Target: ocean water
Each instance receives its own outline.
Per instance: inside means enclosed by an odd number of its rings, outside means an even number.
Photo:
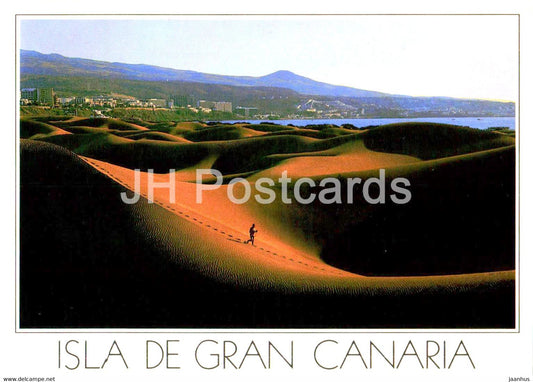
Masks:
[[[351,124],[357,127],[364,127],[374,125],[380,125],[405,122],[430,122],[450,124],[480,129],[486,129],[492,127],[506,127],[515,130],[515,117],[469,117],[467,118],[390,118],[368,119],[309,119],[295,120],[291,119],[279,120],[245,120],[223,121],[221,122],[230,123],[240,122],[255,123],[268,122],[285,125],[290,124],[297,126],[304,126],[312,124],[333,124],[339,126],[343,124]]]

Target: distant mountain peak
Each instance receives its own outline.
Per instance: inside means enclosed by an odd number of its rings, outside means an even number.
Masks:
[[[278,70],[278,71],[268,74],[267,76],[285,77],[297,76],[296,74],[290,71],[286,70]]]
[[[340,97],[381,97],[387,94],[371,91],[358,89],[350,87],[333,85],[316,81],[299,75],[287,70],[279,70],[267,75],[258,77],[230,76],[203,73],[187,70],[181,70],[150,65],[99,61],[91,59],[75,58],[66,57],[56,53],[52,54],[44,54],[34,51],[20,50],[21,74],[48,75],[58,76],[67,73],[73,76],[93,76],[134,80],[153,81],[180,81],[239,86],[262,86],[289,89],[301,94]]]

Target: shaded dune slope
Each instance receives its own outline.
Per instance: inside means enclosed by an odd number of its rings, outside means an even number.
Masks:
[[[354,272],[366,275],[403,275],[450,274],[510,270],[515,269],[515,178],[514,173],[515,151],[514,146],[455,157],[409,165],[389,170],[386,179],[387,193],[391,195],[390,184],[395,177],[402,176],[410,181],[411,201],[403,206],[388,201],[383,205],[369,206],[360,197],[351,209],[340,211],[327,211],[337,217],[336,230],[325,236],[322,231],[323,225],[319,223],[311,229],[323,244],[322,257],[326,262]],[[365,178],[379,175],[375,172],[349,174]],[[350,211],[353,218],[349,218]]]
[[[434,123],[425,123],[409,122],[385,125],[368,131],[363,135],[364,143],[369,149],[382,152],[394,153],[414,156],[426,160],[458,155],[515,144],[514,138],[486,130],[481,130],[458,126]]]
[[[73,118],[69,120],[53,121],[54,124],[60,127],[82,126],[97,127],[104,127],[109,129],[122,130],[135,130],[142,131],[148,130],[148,128],[134,123],[123,121],[119,119],[105,118]]]
[[[200,130],[189,131],[182,134],[183,137],[191,141],[220,141],[240,139],[262,135],[265,133],[244,127],[233,125],[229,126],[223,126],[207,127]]]
[[[20,122],[21,129],[20,130],[20,134],[21,138],[26,139],[35,139],[44,138],[56,135],[66,135],[71,133],[63,129],[57,127],[51,124],[34,119],[27,119],[23,118]]]

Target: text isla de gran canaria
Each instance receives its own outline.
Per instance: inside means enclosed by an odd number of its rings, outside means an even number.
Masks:
[[[134,346],[121,346],[116,339],[107,343],[73,339],[58,342],[58,368],[70,370],[91,369],[127,368],[164,369],[176,369],[197,368],[206,370],[221,369],[237,370],[242,368],[269,369],[277,368],[294,369],[299,363],[303,368],[314,367],[319,370],[366,369],[476,369],[474,361],[463,340],[452,341],[423,339],[382,341],[375,342],[371,340],[350,338],[342,340],[336,340],[331,338],[323,339],[311,345],[299,346],[293,339],[285,340],[235,340],[217,337],[218,338],[205,338],[200,341],[182,341],[178,339],[155,340],[149,339]]]

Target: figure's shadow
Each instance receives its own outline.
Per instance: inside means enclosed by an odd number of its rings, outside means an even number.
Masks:
[[[227,240],[235,242],[242,244],[247,244],[247,242],[237,238],[227,238]]]

